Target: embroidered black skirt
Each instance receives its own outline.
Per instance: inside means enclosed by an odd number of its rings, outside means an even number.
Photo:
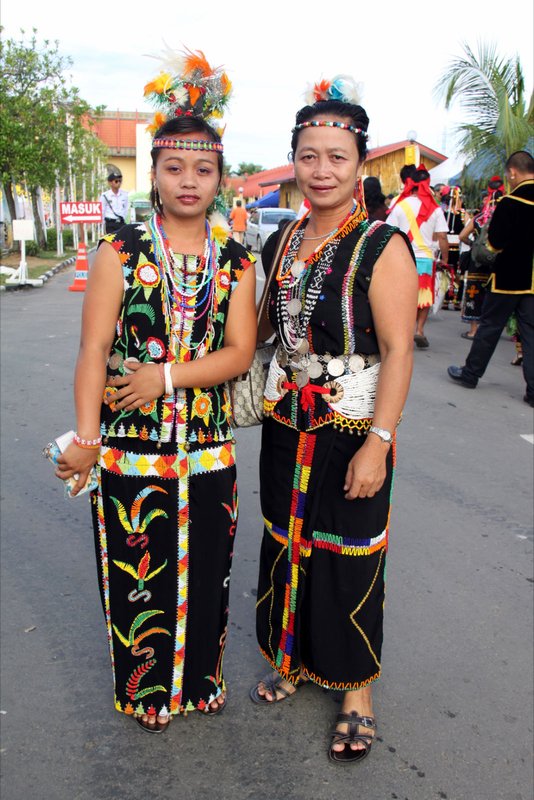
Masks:
[[[309,432],[300,432],[269,418],[264,421],[260,467],[262,512],[265,526],[261,551],[257,608],[257,634],[261,652],[275,670],[294,684],[301,672],[320,685],[334,689],[346,690],[361,688],[379,678],[382,641],[385,566],[394,460],[394,446],[387,456],[387,478],[381,490],[372,498],[345,500],[343,487],[349,461],[365,441],[365,437],[336,430],[330,425]]]

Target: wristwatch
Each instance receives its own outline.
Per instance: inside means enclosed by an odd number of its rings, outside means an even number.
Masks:
[[[385,429],[380,428],[376,426],[371,426],[368,431],[377,435],[384,442],[391,445],[392,439],[392,433]]]

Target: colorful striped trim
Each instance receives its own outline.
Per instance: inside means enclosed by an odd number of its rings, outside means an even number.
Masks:
[[[294,642],[295,620],[300,562],[300,545],[306,499],[316,438],[311,434],[301,433],[298,440],[296,466],[293,481],[288,537],[288,562],[282,626],[282,634],[276,660],[278,666],[287,671],[290,665]]]
[[[323,677],[318,675],[310,670],[303,664],[298,668],[294,669],[291,673],[277,666],[276,662],[260,647],[260,653],[275,671],[279,673],[283,678],[293,685],[297,685],[302,674],[314,683],[324,688],[330,689],[334,691],[346,691],[355,690],[366,687],[380,678],[381,674],[380,670],[368,678],[360,682],[335,682],[329,681]]]
[[[284,547],[287,547],[288,543],[288,531],[278,527],[265,518],[264,519],[264,524],[266,529],[275,540]],[[300,555],[303,557],[308,557],[311,555],[312,543],[308,540],[301,538],[300,543]]]
[[[372,538],[362,539],[357,539],[345,536],[341,536],[318,531],[313,531],[313,546],[322,549],[330,551],[341,555],[356,556],[367,556],[383,548],[387,548],[387,544],[388,534],[386,528],[377,536]]]
[[[106,527],[101,482],[101,471],[98,467],[96,471],[97,475],[98,485],[95,495],[93,495],[92,501],[97,503],[98,534],[102,576],[102,590],[104,610],[107,630],[109,651],[112,668],[114,687],[116,686],[114,651],[113,644],[113,634],[111,620],[109,581],[109,564]],[[115,693],[115,705],[120,704]]]
[[[141,455],[107,446],[102,446],[99,459],[99,466],[108,471],[126,477],[156,477],[177,480],[180,476],[180,469],[184,467],[178,455],[145,454]]]
[[[146,454],[142,455],[106,446],[102,447],[100,453],[99,466],[108,471],[126,477],[157,477],[165,479],[178,479],[183,476],[184,471],[191,475],[195,475],[228,468],[235,464],[235,447],[231,440],[224,444],[187,453],[184,449],[182,454],[174,455]]]
[[[388,531],[386,527],[378,536],[370,538],[355,538],[318,531],[313,531],[313,537],[312,541],[300,538],[300,557],[309,557],[312,551],[312,547],[333,552],[340,555],[355,556],[368,556],[388,546]],[[266,529],[273,538],[284,547],[288,547],[288,532],[264,518],[264,524]]]
[[[353,302],[354,284],[357,272],[362,262],[369,240],[370,235],[383,223],[375,220],[359,239],[352,254],[347,271],[343,280],[342,289],[342,315],[345,322],[344,329],[344,353],[350,353],[356,352],[355,331],[353,312]]]
[[[190,451],[188,455],[189,467],[190,475],[196,475],[229,468],[235,464],[235,446],[231,440],[221,445],[192,452]]]
[[[178,541],[177,580],[177,613],[175,635],[175,645],[171,697],[171,713],[178,713],[182,708],[184,668],[185,664],[187,615],[188,611],[188,577],[189,555],[188,549],[189,523],[189,489],[188,456],[185,447],[187,436],[187,407],[185,404],[181,409],[176,411],[176,435],[178,450],[181,455],[178,471],[178,529],[177,533]]]

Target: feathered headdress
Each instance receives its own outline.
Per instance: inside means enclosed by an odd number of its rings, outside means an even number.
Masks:
[[[311,105],[318,101],[335,100],[358,105],[360,102],[361,84],[357,83],[351,76],[345,75],[338,75],[330,80],[324,79],[317,83],[309,85],[305,93],[305,99],[307,103]]]
[[[222,67],[211,67],[202,51],[192,51],[188,49],[178,55],[168,47],[160,58],[162,69],[157,77],[145,86],[144,95],[157,110],[152,123],[148,128],[153,134],[168,118],[183,116],[194,116],[201,117],[210,122],[221,118],[228,103],[232,88],[231,82]]]

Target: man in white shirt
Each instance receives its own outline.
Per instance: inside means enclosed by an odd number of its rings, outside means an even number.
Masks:
[[[101,196],[101,200],[104,218],[106,234],[115,232],[124,225],[127,218],[128,202],[128,193],[121,188],[122,180],[122,175],[117,172],[113,172],[108,175],[108,182],[109,188]]]
[[[436,202],[430,188],[430,175],[422,164],[413,176],[407,178],[404,189],[388,216],[387,222],[399,228],[408,235],[414,251],[419,279],[419,287],[416,329],[414,340],[417,347],[422,348],[428,347],[429,343],[424,333],[424,328],[430,309],[434,302],[434,275],[436,265],[447,265],[449,248],[447,237],[448,227],[443,212]],[[435,262],[435,246],[439,247],[440,259]]]

